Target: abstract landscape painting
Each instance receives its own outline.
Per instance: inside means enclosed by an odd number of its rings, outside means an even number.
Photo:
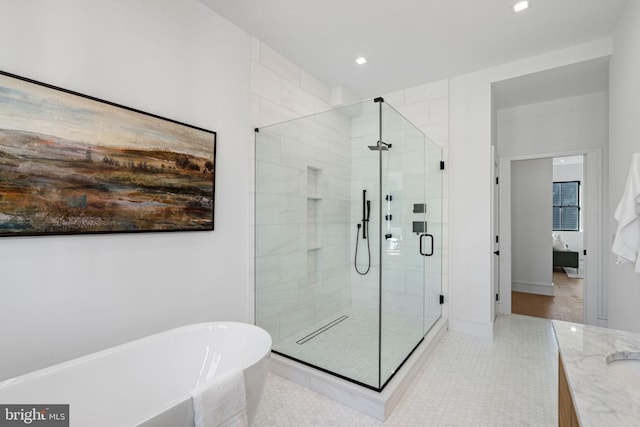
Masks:
[[[0,236],[196,230],[213,230],[214,214],[215,157],[216,133],[5,73],[0,71]]]

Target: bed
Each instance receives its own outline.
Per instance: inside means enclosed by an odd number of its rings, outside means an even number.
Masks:
[[[553,267],[565,267],[578,268],[579,264],[579,252],[570,250],[567,245],[559,234],[554,232],[552,235],[553,261]]]
[[[553,267],[567,267],[578,268],[579,264],[579,254],[577,251],[565,250],[557,250],[553,249]]]

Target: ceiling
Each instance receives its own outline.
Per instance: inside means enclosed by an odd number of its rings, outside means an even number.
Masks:
[[[325,0],[321,1],[299,0],[198,0],[228,20],[265,43],[331,87],[344,86],[364,99],[386,93],[579,44],[610,36],[628,0],[530,0],[531,7],[518,15],[512,12],[513,0]],[[361,55],[369,59],[367,64],[358,67],[354,60]]]

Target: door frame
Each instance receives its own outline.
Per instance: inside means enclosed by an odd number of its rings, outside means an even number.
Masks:
[[[499,314],[511,314],[512,263],[511,244],[512,239],[511,230],[511,162],[515,161],[580,155],[584,156],[583,170],[584,188],[583,198],[584,242],[584,249],[587,251],[584,276],[584,324],[607,326],[606,295],[607,290],[603,281],[603,220],[603,154],[601,148],[589,149],[525,155],[499,158],[499,172],[500,180],[498,193],[495,197],[499,197],[499,220],[500,252],[499,275],[500,301],[498,303]]]
[[[500,314],[500,307],[502,296],[500,286],[500,241],[499,237],[500,233],[500,205],[499,178],[500,174],[499,167],[499,159],[497,155],[497,149],[495,145],[492,145],[491,157],[492,173],[492,177],[491,196],[492,200],[491,207],[491,233],[493,253],[492,255],[491,274],[492,293],[493,301],[491,313],[491,318],[494,320]]]

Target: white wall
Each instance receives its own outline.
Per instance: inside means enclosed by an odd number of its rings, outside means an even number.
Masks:
[[[249,85],[250,37],[196,1],[116,0],[88,2],[81,0],[4,1],[0,18],[0,67],[6,71],[218,132],[215,219],[215,232],[200,232],[13,238],[0,238],[0,268],[2,272],[0,303],[0,380],[165,329],[188,323],[224,319],[249,321],[247,310],[247,177],[250,103]]]
[[[328,86],[305,71],[253,36],[251,42],[251,122],[254,127],[262,127],[305,116],[330,109],[331,90]]]
[[[450,183],[449,224],[450,252],[449,265],[458,267],[449,270],[450,290],[450,311],[449,324],[452,329],[490,337],[493,333],[492,309],[494,300],[491,279],[493,243],[494,238],[491,234],[491,194],[493,165],[491,159],[492,125],[491,84],[498,81],[577,62],[606,56],[611,53],[610,39],[597,41],[452,78],[450,82]]]
[[[599,92],[591,94],[498,110],[497,115],[497,144],[499,157],[511,157],[542,154],[543,155],[595,148],[607,149],[609,140],[608,129],[608,92]]]
[[[563,164],[553,164],[553,181],[583,181],[583,164],[584,164],[581,160],[580,162]],[[606,119],[608,122],[608,113]]]
[[[512,232],[511,247],[512,257],[512,290],[547,295],[554,295],[552,279],[552,240],[551,236],[552,222],[552,160],[547,158],[529,160],[515,161],[511,163],[511,194],[512,220],[511,224]]]
[[[314,119],[281,123],[330,109],[331,90],[324,84],[256,38],[251,39],[251,124],[263,130],[251,138],[251,157],[249,194],[251,209],[249,223],[252,230],[257,222],[257,237],[251,232],[250,247],[252,251],[256,237],[259,256],[255,260],[253,251],[249,254],[251,268],[255,264],[258,280],[254,285],[253,268],[249,269],[249,311],[258,324],[270,333],[275,343],[313,324],[345,306],[349,297],[349,232],[325,234],[321,226],[308,227],[307,222],[313,224],[317,220],[308,215],[316,209],[316,216],[323,218],[340,218],[340,210],[348,210],[349,189],[348,182],[349,127],[345,130],[339,114],[326,114]],[[258,217],[254,213],[256,171],[253,166],[257,154],[256,170],[262,185],[258,190]],[[318,175],[311,186],[308,166],[314,168]],[[344,222],[335,227],[346,227],[347,214],[343,212]],[[269,129],[272,124],[279,124],[275,128]]]
[[[612,233],[616,231],[617,223],[613,218],[613,214],[622,195],[630,164],[631,153],[640,152],[640,79],[640,15],[640,2],[629,1],[613,37],[613,54],[610,65],[610,146],[609,167],[610,171],[609,192],[609,209],[607,215]],[[631,264],[615,265],[615,258],[609,249],[609,327],[640,332],[640,275],[634,272]],[[610,249],[613,239],[613,235],[609,235],[606,240]]]

